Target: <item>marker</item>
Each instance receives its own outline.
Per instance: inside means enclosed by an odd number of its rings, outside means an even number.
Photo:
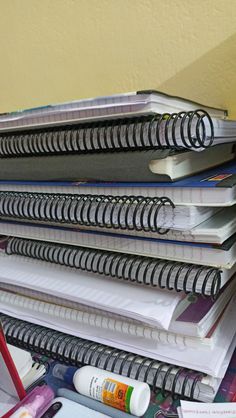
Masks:
[[[49,386],[43,385],[44,386],[37,387],[32,390],[21,402],[19,402],[13,410],[14,411],[11,416],[11,418],[40,418],[45,411],[48,407],[54,398],[54,392]]]

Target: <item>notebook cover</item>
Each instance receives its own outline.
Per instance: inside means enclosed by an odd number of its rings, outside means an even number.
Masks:
[[[234,279],[233,278],[227,282],[221,289],[217,299],[214,299],[210,297],[206,297],[199,294],[193,295],[189,295],[188,297],[188,301],[190,301],[189,305],[186,308],[176,319],[176,321],[182,322],[186,322],[198,324],[205,316],[208,312],[213,306],[215,304],[216,304],[218,299],[224,292],[227,289]],[[223,309],[225,310],[229,302],[227,302],[226,307]]]
[[[166,181],[167,176],[164,176],[160,183],[156,181],[157,175],[150,172],[145,165],[137,165],[137,161],[143,161],[144,156],[149,163],[151,158],[164,158],[169,154],[168,150],[162,150],[160,151],[143,151],[93,154],[34,157],[16,158],[12,159],[14,165],[9,163],[9,159],[1,159],[0,174],[0,184],[12,184],[61,186],[97,187],[99,192],[99,187],[106,188],[113,188],[132,187],[133,189],[142,187],[149,188],[219,188],[233,188],[236,184],[236,161],[231,162],[183,179],[173,182]],[[78,176],[78,162],[81,172],[84,168],[89,174],[89,181],[79,181]],[[93,166],[95,166],[98,175],[99,170],[104,179],[101,181],[94,181],[93,174]],[[143,178],[143,176],[153,176],[156,180],[152,182],[140,182],[136,181],[138,177]],[[116,176],[128,179],[134,177],[134,182],[126,181],[115,181]],[[108,173],[108,167],[103,165],[109,155],[110,160],[111,174]],[[130,153],[132,156],[134,166],[130,168],[127,164],[130,164]],[[113,178],[113,182],[104,180],[109,176]],[[65,178],[65,175],[70,180],[66,181],[59,180]]]
[[[229,251],[235,243],[236,241],[236,233],[233,235],[224,242],[223,244],[219,245],[219,248],[225,251]],[[218,245],[213,245],[216,246],[218,249]]]
[[[214,301],[211,297],[204,297],[200,295],[192,296],[191,295],[192,300],[190,305],[176,318],[176,321],[181,322],[186,322],[198,324],[201,320],[207,313],[212,307],[215,303],[215,299]]]
[[[111,152],[87,154],[55,155],[28,157],[6,158],[1,158],[0,173],[1,180],[20,181],[28,180],[35,181],[58,181],[58,185],[72,185],[71,181],[76,182],[81,181],[110,181],[123,182],[127,181],[132,182],[139,181],[154,182],[158,181],[163,182],[168,182],[172,180],[168,175],[155,174],[150,171],[149,166],[150,161],[161,159],[173,154],[172,150],[159,150],[155,151],[128,151],[115,153]],[[60,182],[66,178],[68,182]]]
[[[86,184],[86,182],[80,183],[76,183],[82,186],[107,187],[129,187],[136,188],[145,187],[180,188],[213,188],[218,187],[231,188],[236,185],[236,161],[232,161],[234,162],[227,163],[202,172],[200,174],[194,175],[172,183],[163,183],[159,182],[151,183],[143,183],[139,182],[133,183],[126,182],[125,183],[103,183],[99,182]]]
[[[227,110],[215,107],[204,105],[192,100],[177,96],[170,95],[166,93],[153,89],[147,89],[145,90],[140,90],[136,92],[128,92],[106,96],[100,96],[93,98],[86,98],[64,102],[50,104],[33,108],[21,109],[11,112],[0,113],[0,120],[15,119],[22,119],[25,115],[36,114],[42,112],[47,114],[51,111],[57,111],[59,112],[64,109],[69,110],[74,108],[77,109],[91,108],[95,108],[106,105],[109,105],[113,107],[118,106],[120,103],[128,105],[130,102],[130,98],[137,96],[146,95],[157,94],[171,99],[175,99],[195,104],[199,106],[210,107],[208,108],[219,110],[227,116]],[[138,104],[141,98],[141,97],[137,100]]]

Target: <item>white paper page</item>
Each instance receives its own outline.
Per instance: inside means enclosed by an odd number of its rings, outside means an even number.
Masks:
[[[178,416],[179,418],[183,418],[181,407],[179,407],[177,408]]]
[[[1,353],[0,354],[0,391],[9,395],[13,397],[17,397],[17,392],[11,376],[3,357]],[[0,403],[1,401],[1,396],[0,398]]]
[[[0,392],[0,417],[1,417],[14,407],[19,401],[20,400],[15,397],[11,396],[3,391],[1,389]]]
[[[0,353],[0,415],[1,417],[7,412],[14,406],[15,406],[17,402],[19,402],[18,396],[14,384],[4,360],[2,355]]]
[[[168,329],[174,312],[183,295],[179,293],[134,285],[130,283],[125,283],[79,271],[69,271],[65,268],[42,262],[25,260],[18,256],[10,257],[1,254],[0,259],[1,266],[0,277],[1,282],[25,287],[83,304],[119,314],[135,319],[141,320],[164,329]]]
[[[8,348],[12,358],[14,362],[20,378],[23,379],[23,378],[31,369],[33,364],[33,360],[31,354],[27,351],[14,346],[8,344]]]
[[[203,418],[208,418],[212,417],[217,418],[236,418],[236,403],[201,403],[185,401],[181,401],[181,412],[183,418],[199,418],[200,415]]]

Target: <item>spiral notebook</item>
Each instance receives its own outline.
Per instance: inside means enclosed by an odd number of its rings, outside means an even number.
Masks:
[[[99,277],[95,277],[91,274],[85,273],[79,273],[72,271],[66,272],[63,267],[59,267],[47,265],[41,262],[24,260],[20,260],[16,257],[9,260],[1,255],[1,269],[0,282],[2,287],[13,286],[24,288],[24,293],[34,290],[50,297],[55,297],[84,306],[104,311],[144,323],[147,325],[167,330],[172,328],[172,321],[178,317],[189,304],[188,298],[183,294],[175,292],[170,292],[141,286],[137,286],[127,283],[113,281],[109,278]]]
[[[182,322],[182,327],[183,333],[176,333],[172,331],[167,331],[147,325],[141,321],[133,320],[123,316],[105,312],[105,311],[68,301],[64,299],[20,287],[6,285],[1,287],[0,296],[0,311],[19,318],[55,327],[59,330],[63,329],[70,334],[84,337],[89,336],[89,339],[100,338],[100,342],[105,342],[105,340],[116,341],[116,343],[131,343],[135,348],[133,350],[140,348],[150,351],[150,357],[153,349],[158,356],[165,345],[171,346],[184,351],[187,347],[198,349],[204,348],[205,351],[214,350],[219,341],[223,338],[226,346],[231,343],[232,335],[229,335],[226,339],[226,328],[229,322],[232,329],[236,331],[232,323],[234,316],[234,309],[235,299],[232,299],[232,294],[235,294],[235,285],[232,280],[228,291],[223,292],[221,296],[227,300],[226,305],[222,307],[222,298],[219,302],[211,303],[210,299],[205,301],[200,297],[195,307],[202,310],[198,315],[194,314],[194,302],[187,301],[182,303],[184,310],[180,316],[178,313],[178,307],[176,311],[177,319],[171,321],[170,329],[178,328],[179,317],[187,322],[190,329],[186,333]],[[205,334],[203,337],[188,335],[193,328],[191,320],[195,320],[194,325],[198,321],[205,326]],[[206,316],[215,315],[215,318],[210,320]],[[180,357],[177,361],[181,361]],[[207,327],[209,331],[206,332]],[[202,316],[201,320],[198,319]]]
[[[23,287],[69,300],[78,303],[128,317],[132,319],[139,320],[161,328],[168,329],[173,314],[177,306],[185,295],[167,290],[156,289],[140,286],[136,286],[131,283],[127,283],[123,281],[115,281],[108,277],[100,276],[95,276],[94,274],[81,271],[69,270],[63,267],[41,262],[34,260],[24,259],[17,256],[9,258],[1,253],[0,258],[1,265],[0,278],[0,283],[10,284]]]
[[[24,221],[30,221],[43,222],[49,224],[60,224],[81,226],[89,228],[105,228],[118,230],[124,230],[154,232],[164,234],[167,229],[172,229],[189,230],[208,219],[221,209],[214,208],[191,206],[175,206],[171,200],[163,196],[150,198],[130,195],[128,196],[107,196],[99,194],[95,195],[87,194],[65,194],[14,192],[6,191],[0,193],[0,215],[2,219],[18,219]]]
[[[151,385],[154,391],[161,388],[164,394],[166,391],[186,397],[206,402],[213,400],[221,382],[220,378],[214,378],[192,370],[180,368],[175,366],[153,360],[149,358],[133,354],[127,351],[116,349],[106,345],[96,343],[53,330],[8,316],[1,314],[0,316],[8,342],[12,343],[21,347],[29,348],[34,351],[73,365],[89,364],[140,380],[145,381]],[[233,351],[229,350],[224,361],[229,364]]]
[[[216,328],[215,333],[216,342],[211,346],[189,338],[184,339],[181,334],[178,341],[178,335],[173,335],[169,334],[169,338],[176,342],[171,344],[166,339],[166,334],[164,338],[153,328],[145,326],[141,323],[137,324],[127,321],[125,317],[119,319],[107,316],[104,312],[92,312],[86,310],[86,306],[80,310],[70,308],[55,304],[51,301],[44,302],[40,299],[33,299],[29,297],[10,293],[2,290],[0,302],[0,311],[15,317],[71,334],[85,339],[89,339],[102,344],[110,344],[116,348],[126,350],[161,361],[171,363],[177,366],[191,368],[198,371],[207,373],[215,377],[223,378],[228,366],[224,360],[226,355],[232,344],[234,351],[236,345],[234,339],[236,329],[235,325],[236,305],[236,295],[230,302]]]
[[[185,110],[190,111],[200,107],[204,109],[214,117],[223,118],[227,117],[227,110],[211,107],[180,97],[172,96],[162,92],[154,90],[145,90],[141,91],[124,93],[108,96],[99,97],[55,104],[8,113],[0,114],[0,129],[21,128],[28,126],[58,124],[65,124],[66,121],[71,122],[81,120],[118,117],[122,116],[135,116],[142,114],[172,112],[179,112]]]
[[[121,183],[107,182],[72,182],[68,181],[64,182],[56,181],[57,182],[41,181],[0,181],[0,191],[4,192],[8,191],[36,193],[47,193],[76,194],[81,195],[85,194],[98,195],[103,195],[110,199],[114,196],[143,196],[143,198],[154,198],[164,196],[174,202],[175,205],[216,206],[223,207],[236,205],[236,162],[234,161],[203,172],[172,183],[157,182],[149,183],[136,182],[132,183],[127,182]],[[24,164],[17,168],[24,172],[24,165],[30,164],[30,159],[24,160]],[[1,160],[1,167],[5,170],[4,160]],[[18,158],[16,158],[13,165],[17,166]],[[40,170],[44,169],[45,165],[40,165]],[[49,160],[46,164],[51,165]],[[54,170],[53,165],[50,170]],[[38,170],[37,174],[41,178]],[[64,162],[63,156],[61,162]],[[6,172],[10,172],[8,168]]]
[[[234,121],[211,118],[208,113],[201,109],[196,111],[167,114],[166,113],[154,116],[142,116],[138,118],[129,119],[125,118],[116,120],[98,122],[91,122],[86,124],[66,125],[59,127],[41,128],[36,126],[37,129],[23,130],[11,132],[11,127],[8,128],[9,132],[0,133],[0,155],[3,157],[26,156],[75,153],[82,153],[108,151],[131,150],[164,149],[192,149],[196,151],[201,151],[213,145],[217,145],[236,141],[236,122]],[[2,126],[0,119],[0,127]]]
[[[235,207],[229,207],[222,210],[190,231],[185,231],[169,230],[163,235],[159,234],[157,239],[165,239],[173,241],[177,241],[200,242],[212,244],[221,244],[236,233],[236,228]],[[79,245],[87,245],[79,238],[81,233],[84,236],[88,235],[90,231],[83,231],[77,228],[72,228],[49,226],[42,224],[17,222],[12,220],[7,222],[0,220],[0,234],[5,235],[50,241]],[[157,237],[156,233],[148,232],[128,231],[129,235],[133,235],[142,237],[153,238]],[[120,234],[125,233],[127,236],[127,232],[119,231]],[[93,238],[96,243],[97,236]],[[79,239],[75,239],[77,235]]]
[[[170,229],[164,234],[158,234],[154,232],[151,232],[132,230],[127,231],[123,230],[119,230],[104,228],[104,232],[123,235],[130,235],[136,237],[159,239],[164,239],[170,241],[181,241],[211,244],[222,244],[236,233],[236,216],[235,218],[236,205],[229,207],[225,207],[218,211],[208,219],[190,230]],[[94,232],[101,230],[98,228],[94,228]],[[81,225],[81,231],[85,229]],[[73,229],[69,225],[69,229]]]
[[[236,122],[234,121],[211,118],[208,113],[201,109],[190,112],[182,112],[178,114],[163,114],[155,117],[151,116],[141,117],[134,119],[123,119],[91,123],[78,125],[47,128],[39,128],[35,130],[11,132],[5,132],[0,135],[0,156],[5,157],[73,153],[101,152],[102,151],[160,149],[192,149],[197,151],[201,151],[213,145],[217,145],[225,143],[236,142]]]
[[[0,153],[1,157],[71,153],[76,152],[80,153],[123,150],[160,149],[190,149],[201,151],[210,146],[236,141],[236,122],[231,120],[225,120],[213,118],[203,109],[173,113],[165,113],[154,115],[141,116],[134,118],[121,117],[120,119],[104,120],[97,122],[89,121],[85,124],[78,120],[72,125],[67,121],[61,121],[60,126],[47,127],[47,114],[43,125],[39,114],[36,123],[30,124],[30,112],[22,112],[19,118],[9,121],[0,120],[0,130],[8,132],[1,132],[0,141]],[[24,122],[27,130],[22,130]],[[15,123],[19,122],[18,131]],[[54,120],[54,125],[58,123]]]
[[[198,242],[175,241],[162,238],[158,238],[141,237],[124,234],[114,234],[106,232],[81,230],[73,228],[53,227],[48,227],[44,225],[29,224],[10,222],[4,222],[0,221],[0,232],[5,235],[32,239],[89,248],[96,250],[103,250],[111,252],[130,254],[136,256],[158,258],[165,260],[177,261],[183,263],[203,265],[219,268],[223,270],[230,270],[235,264],[236,238],[236,234],[234,234],[221,244],[209,244]]]
[[[2,305],[8,301],[8,306],[15,307],[20,303],[22,308],[27,308],[27,300],[24,304],[21,296],[42,301],[51,304],[57,305],[55,312],[58,317],[63,316],[72,321],[76,320],[80,323],[89,324],[93,326],[95,324],[100,328],[108,328],[129,334],[138,337],[142,337],[159,342],[175,345],[195,347],[201,344],[206,344],[213,347],[219,335],[223,331],[224,323],[222,318],[234,293],[235,295],[236,282],[233,278],[221,291],[216,299],[198,295],[193,296],[192,294],[182,300],[177,306],[175,310],[170,323],[169,330],[165,330],[155,327],[151,327],[141,321],[135,320],[119,315],[90,307],[62,298],[60,298],[27,288],[6,283],[1,283],[0,288],[1,289],[0,296]],[[71,316],[68,309],[68,316],[65,308],[70,308]],[[31,301],[28,309],[33,309]],[[53,309],[49,310],[53,315]],[[74,309],[75,315],[72,314]]]
[[[89,272],[128,282],[164,289],[202,294],[216,297],[221,289],[233,275],[236,270],[236,262],[231,269],[225,270],[202,265],[197,265],[154,258],[102,250],[85,247],[81,247],[57,244],[44,241],[40,241],[25,239],[14,237],[10,238],[6,237],[2,237],[0,244],[0,251],[9,256],[10,261],[16,255],[31,260],[36,260],[50,263],[73,269]]]

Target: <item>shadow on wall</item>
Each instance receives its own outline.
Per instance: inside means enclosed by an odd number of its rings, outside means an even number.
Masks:
[[[199,59],[157,87],[160,90],[172,94],[192,99],[204,104],[228,109],[230,118],[236,118],[236,34],[235,34],[204,55]],[[197,79],[195,74],[198,74]]]

